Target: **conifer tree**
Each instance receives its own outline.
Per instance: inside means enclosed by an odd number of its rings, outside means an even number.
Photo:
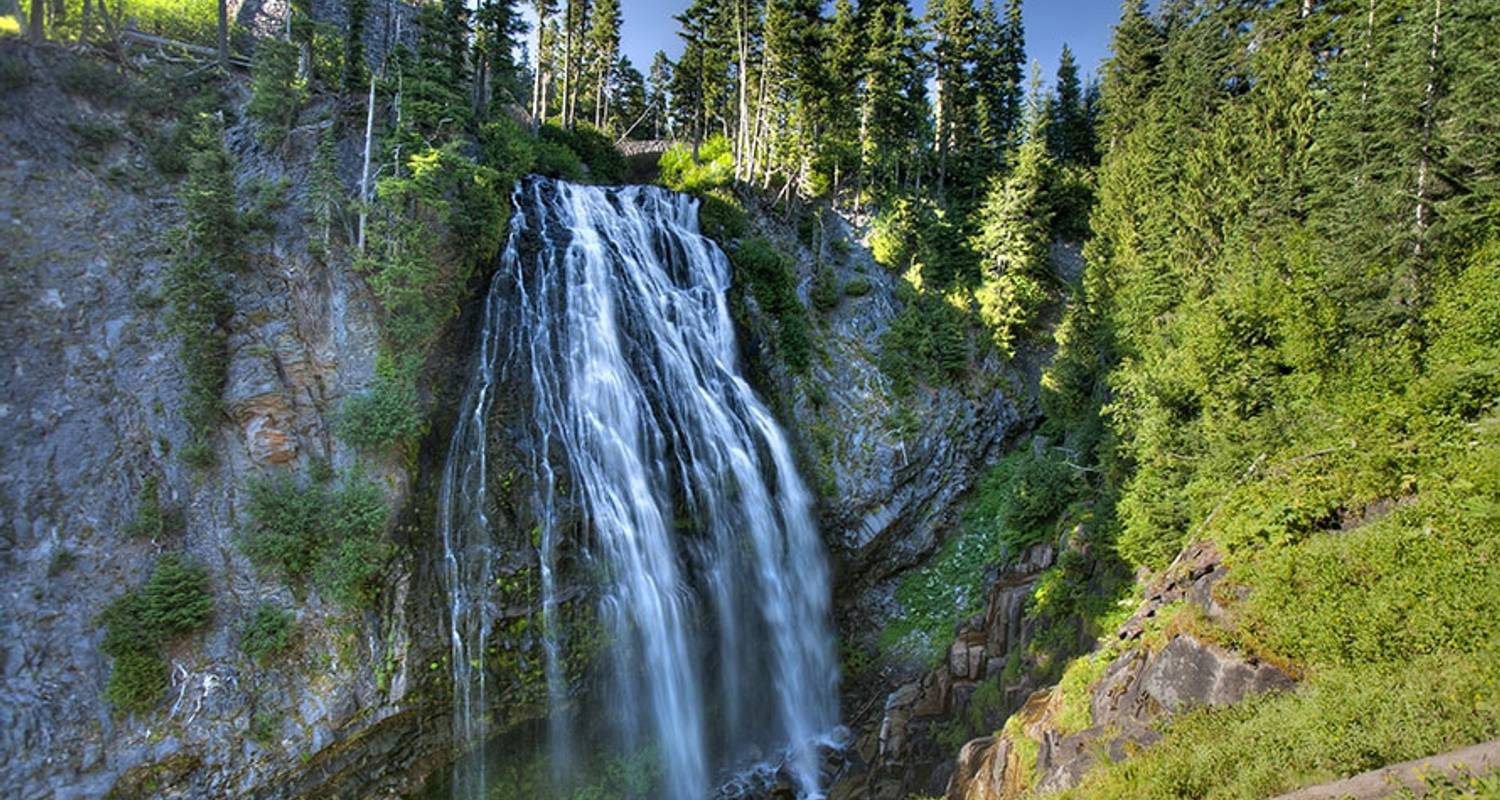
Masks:
[[[980,303],[981,314],[993,332],[996,343],[1005,353],[1014,353],[1020,338],[1034,321],[1046,298],[1050,272],[1048,256],[1052,212],[1045,194],[1053,165],[1047,151],[1046,133],[1048,125],[1045,99],[1041,95],[1039,75],[1033,75],[1024,139],[1010,160],[1015,166],[1007,177],[993,179],[979,214],[979,230],[973,246],[982,258],[981,287],[976,293]]]
[[[1064,44],[1060,58],[1053,95],[1050,101],[1049,122],[1047,140],[1050,156],[1058,165],[1087,164],[1093,160],[1093,134],[1075,61],[1070,48]]]
[[[604,128],[609,112],[608,104],[609,96],[607,90],[613,79],[620,43],[621,12],[619,0],[595,0],[588,36],[589,53],[591,58],[591,70],[590,79],[594,86],[593,111],[593,123],[596,128]]]
[[[487,116],[489,107],[494,100],[508,102],[522,97],[522,66],[516,62],[515,52],[528,28],[519,10],[518,0],[482,0],[474,13],[474,46],[476,110]]]
[[[651,139],[660,139],[664,136],[671,136],[673,130],[669,113],[668,99],[673,78],[673,65],[664,52],[659,50],[654,54],[647,80],[647,104],[649,108]]]

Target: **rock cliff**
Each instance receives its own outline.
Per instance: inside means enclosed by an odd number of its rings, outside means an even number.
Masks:
[[[374,609],[345,613],[315,595],[294,596],[283,582],[252,567],[235,542],[244,525],[247,479],[276,470],[350,469],[357,461],[381,486],[392,513],[409,504],[413,466],[399,455],[361,454],[339,440],[332,425],[341,400],[367,387],[374,374],[380,315],[362,281],[345,265],[311,256],[300,211],[318,129],[300,127],[274,157],[253,148],[251,126],[231,120],[227,130],[241,197],[266,184],[282,185],[285,202],[267,205],[244,271],[233,276],[225,412],[211,435],[215,466],[191,469],[180,456],[190,437],[180,410],[186,382],[163,318],[162,283],[170,256],[165,237],[181,216],[175,182],[154,170],[131,98],[137,84],[60,51],[11,42],[0,47],[30,65],[31,83],[3,91],[0,146],[8,155],[0,167],[0,228],[6,265],[0,341],[6,375],[0,382],[0,529],[4,530],[0,571],[7,589],[0,698],[0,784],[18,798],[122,796],[366,797],[407,783],[446,741],[446,699],[427,676],[435,623],[431,581],[421,571],[422,541],[401,549]],[[168,698],[157,711],[137,716],[112,711],[102,695],[111,663],[100,651],[99,613],[113,598],[143,580],[160,553],[181,552],[207,569],[214,613],[208,629],[171,645]],[[289,658],[259,667],[240,650],[242,627],[264,601],[294,610],[299,643]],[[148,539],[127,532],[149,483],[171,523]],[[51,77],[89,69],[97,85],[61,86]],[[355,142],[341,143],[346,180],[355,164]],[[234,85],[231,104],[244,103],[243,86]],[[170,119],[150,117],[145,125],[170,125]]]

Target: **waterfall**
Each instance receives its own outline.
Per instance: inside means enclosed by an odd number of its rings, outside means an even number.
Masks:
[[[532,490],[529,513],[537,527],[550,718],[550,754],[555,770],[568,771],[577,734],[567,712],[575,693],[562,668],[569,642],[558,624],[561,560],[573,557],[591,579],[608,659],[608,688],[591,705],[623,752],[652,751],[661,768],[660,796],[681,800],[705,799],[723,771],[782,754],[802,797],[820,797],[818,742],[837,724],[836,667],[832,652],[829,579],[806,488],[798,476],[786,437],[737,369],[738,352],[726,298],[731,273],[726,255],[698,232],[696,200],[652,187],[601,188],[528,177],[517,186],[508,244],[487,296],[480,342],[450,446],[437,505],[451,620],[454,733],[458,747],[482,744],[491,703],[483,655],[499,610],[493,595],[501,556],[486,508],[488,421],[496,401],[525,403]],[[459,762],[454,796],[479,798],[487,784],[483,757]]]

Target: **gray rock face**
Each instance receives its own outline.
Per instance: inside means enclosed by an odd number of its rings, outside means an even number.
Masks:
[[[161,235],[179,218],[173,187],[145,171],[132,181],[105,178],[111,167],[139,171],[145,159],[128,139],[108,146],[93,166],[81,159],[71,121],[121,124],[121,108],[92,106],[43,81],[0,98],[0,148],[12,156],[0,162],[0,256],[5,262],[0,310],[0,581],[6,588],[0,627],[0,781],[10,798],[89,797],[151,785],[163,796],[221,797],[338,794],[346,785],[379,786],[393,768],[361,755],[389,740],[399,721],[430,713],[411,698],[415,684],[408,660],[421,646],[408,562],[397,567],[380,613],[350,619],[314,596],[297,600],[276,577],[258,575],[234,543],[242,524],[246,479],[274,468],[304,470],[316,459],[347,468],[358,456],[332,436],[331,416],[340,399],[371,379],[378,332],[375,308],[357,275],[309,258],[295,201],[277,216],[277,229],[250,253],[250,267],[234,278],[226,416],[212,438],[219,464],[208,472],[190,472],[178,455],[190,437],[180,411],[185,382],[158,298],[169,257]],[[143,581],[160,552],[178,549],[209,570],[214,603],[212,626],[170,648],[170,695],[160,710],[140,718],[113,713],[101,695],[110,669],[95,618],[108,601]],[[257,668],[239,649],[240,626],[263,600],[296,609],[302,644],[292,657],[277,667]],[[289,177],[293,201],[301,193],[312,138],[305,132],[287,145],[286,171],[249,152],[247,130],[231,129],[243,183],[257,175]],[[147,476],[160,480],[162,503],[182,512],[186,530],[154,542],[125,534]],[[389,459],[364,460],[372,476],[386,485],[392,510],[404,503],[409,480],[405,468]],[[59,54],[3,43],[45,77]],[[256,713],[276,721],[273,742],[251,743],[246,734]],[[406,740],[413,760],[441,744],[426,725],[428,742]]]
[[[767,337],[750,336],[751,357],[770,368],[787,426],[800,440],[808,481],[818,489],[822,527],[836,566],[839,584],[835,593],[841,614],[865,630],[879,630],[880,621],[893,612],[891,578],[919,563],[936,548],[980,471],[1003,453],[1005,446],[1031,425],[1038,414],[1036,394],[1044,352],[1028,353],[1012,362],[976,343],[976,359],[964,384],[938,388],[920,387],[900,398],[878,364],[882,335],[902,308],[896,289],[903,279],[875,262],[867,250],[857,245],[861,230],[847,220],[832,213],[825,215],[825,236],[853,244],[845,255],[823,254],[841,286],[856,279],[868,282],[871,291],[860,296],[843,296],[833,310],[813,310],[810,295],[818,261],[791,231],[764,217],[760,222],[784,251],[796,253],[800,296],[816,319],[814,337],[820,348],[806,377],[791,376],[764,346]]]
[[[1295,678],[1277,667],[1181,632],[1155,648],[1143,640],[1145,621],[1179,599],[1194,603],[1210,618],[1228,619],[1228,613],[1213,596],[1212,587],[1226,575],[1218,553],[1210,544],[1190,545],[1148,588],[1136,614],[1115,633],[1126,645],[1089,690],[1090,726],[1083,730],[1069,733],[1057,725],[1063,697],[1057,686],[1035,692],[1018,713],[1024,736],[1036,742],[1037,755],[1031,792],[1043,793],[1075,787],[1100,755],[1116,761],[1160,739],[1160,725],[1175,715],[1196,707],[1233,705],[1254,694],[1293,689]],[[990,754],[1016,752],[1011,732],[970,742],[959,756],[955,779],[948,784],[947,800],[1008,800],[1022,796],[1028,787],[1021,785],[1016,767],[1003,764]]]

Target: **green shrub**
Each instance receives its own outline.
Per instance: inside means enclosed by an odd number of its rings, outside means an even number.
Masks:
[[[940,295],[918,292],[906,287],[903,293],[906,304],[881,335],[877,364],[889,379],[898,394],[905,394],[919,383],[935,386],[949,385],[964,375],[970,362],[965,318]]]
[[[73,567],[79,561],[76,553],[68,549],[59,549],[54,552],[48,564],[47,577],[52,578],[58,577]]]
[[[171,639],[201,629],[213,616],[213,599],[207,588],[207,572],[173,552],[159,558],[145,585],[116,597],[101,613],[98,622],[106,629],[100,650],[113,657],[114,662],[105,693],[106,699],[117,708],[127,712],[140,713],[148,711],[156,705],[167,685],[167,669],[161,650]]]
[[[703,193],[729,184],[733,178],[732,148],[727,138],[720,134],[715,134],[700,145],[698,162],[694,162],[690,146],[680,143],[674,145],[662,154],[658,162],[661,184],[676,191]]]
[[[282,719],[280,714],[264,710],[254,712],[246,734],[251,740],[264,745],[273,744],[278,737]]]
[[[571,181],[580,181],[584,176],[583,164],[578,155],[566,145],[558,142],[542,140],[536,143],[534,167],[535,172],[547,177]]]
[[[194,631],[207,624],[213,615],[213,599],[208,589],[208,575],[206,570],[174,553],[166,553],[158,560],[148,580],[142,589],[141,622],[160,639],[167,639]]]
[[[745,236],[750,227],[749,216],[731,193],[722,190],[699,195],[700,204],[698,213],[700,230],[704,235],[716,241],[721,247],[728,249],[733,241]]]
[[[250,496],[247,511],[254,523],[240,535],[240,546],[259,568],[277,570],[295,584],[311,576],[323,597],[347,608],[364,607],[374,600],[381,574],[393,551],[383,536],[388,514],[381,486],[357,473],[331,489],[318,483],[300,487],[290,476],[257,479],[249,484]]]
[[[129,713],[145,713],[151,711],[160,702],[168,687],[168,666],[162,655],[154,650],[126,651],[115,656],[104,694],[105,699],[116,709]]]
[[[615,147],[612,139],[586,123],[580,123],[571,131],[552,125],[544,125],[539,132],[542,143],[551,143],[563,145],[576,155],[586,169],[589,177],[593,182],[610,184],[618,183],[625,177],[626,163],[624,157]]]
[[[868,295],[872,290],[872,286],[870,282],[867,278],[857,276],[844,283],[843,292],[847,297],[862,297]]]
[[[257,38],[251,82],[251,98],[246,108],[247,113],[262,123],[256,133],[257,140],[262,147],[274,148],[284,140],[298,110],[306,102],[307,89],[299,74],[300,46],[295,42],[271,37]]]
[[[289,579],[298,580],[309,574],[328,535],[326,527],[329,499],[327,489],[317,483],[302,488],[290,475],[282,474],[274,477],[253,479],[248,485],[249,495],[246,511],[253,523],[240,537],[241,547],[256,566],[268,569],[278,569]]]
[[[1013,463],[1007,488],[1008,494],[1000,519],[1009,528],[1019,532],[1019,537],[1012,544],[1018,549],[1041,539],[1082,488],[1077,473],[1055,454],[1036,455],[1028,451],[1017,458]]]
[[[72,122],[68,123],[69,130],[78,136],[84,147],[95,149],[101,149],[119,140],[121,133],[119,129],[106,122],[99,122],[87,121],[85,122]]]
[[[241,649],[257,663],[263,665],[286,650],[292,642],[295,632],[295,621],[292,613],[269,603],[264,603],[257,607],[251,618],[244,626],[241,633]]]
[[[1089,773],[1078,787],[1060,797],[1096,800],[1172,798],[1262,798],[1396,762],[1419,758],[1500,735],[1500,660],[1492,651],[1484,659],[1430,654],[1404,662],[1336,669],[1316,676],[1293,692],[1257,696],[1230,707],[1195,711],[1169,723],[1165,738],[1139,754]]]
[[[796,278],[790,261],[762,236],[739,240],[729,254],[738,281],[746,285],[759,306],[772,317],[775,324],[775,345],[783,360],[796,372],[804,372],[810,364],[812,346],[807,312],[796,295]]]
[[[181,191],[186,219],[185,226],[173,236],[174,252],[165,283],[165,295],[169,305],[166,319],[169,331],[179,339],[179,358],[187,375],[188,390],[183,409],[193,438],[188,451],[199,463],[213,456],[208,442],[222,415],[221,397],[228,370],[227,323],[233,309],[226,287],[228,276],[242,265],[243,252],[238,243],[241,224],[237,211],[232,163],[223,143],[223,134],[218,119],[201,114],[193,127],[191,153],[188,160],[188,176]]]
[[[105,101],[119,96],[123,88],[123,82],[116,70],[88,58],[78,57],[68,59],[58,68],[57,77],[58,83],[66,92],[96,101]]]
[[[872,254],[877,263],[899,273],[907,270],[916,256],[919,241],[920,219],[919,206],[914,202],[905,198],[900,198],[888,204],[873,220],[869,241]]]
[[[357,446],[371,449],[405,445],[422,433],[425,420],[420,406],[413,390],[390,379],[378,377],[365,392],[345,398],[338,414],[336,429],[342,439]]]
[[[180,532],[183,528],[182,513],[180,509],[169,508],[163,504],[160,494],[160,481],[156,475],[148,474],[143,480],[142,488],[137,501],[134,515],[124,528],[124,533],[128,536],[156,541],[168,535]]]
[[[368,607],[374,600],[379,588],[379,580],[393,552],[393,546],[383,538],[388,514],[383,492],[377,484],[361,475],[347,479],[333,494],[329,527],[333,537],[330,545],[321,555],[314,572],[314,579],[321,593],[333,601],[348,608]]]
[[[33,79],[31,67],[24,59],[8,55],[0,55],[0,91],[9,91],[19,89],[29,85]]]
[[[484,163],[508,175],[519,176],[532,172],[538,158],[538,141],[517,123],[507,117],[502,117],[481,127],[479,135],[480,145]]]
[[[811,288],[810,297],[814,308],[822,312],[830,311],[836,308],[842,295],[842,291],[837,278],[831,268],[825,265],[816,272]]]

